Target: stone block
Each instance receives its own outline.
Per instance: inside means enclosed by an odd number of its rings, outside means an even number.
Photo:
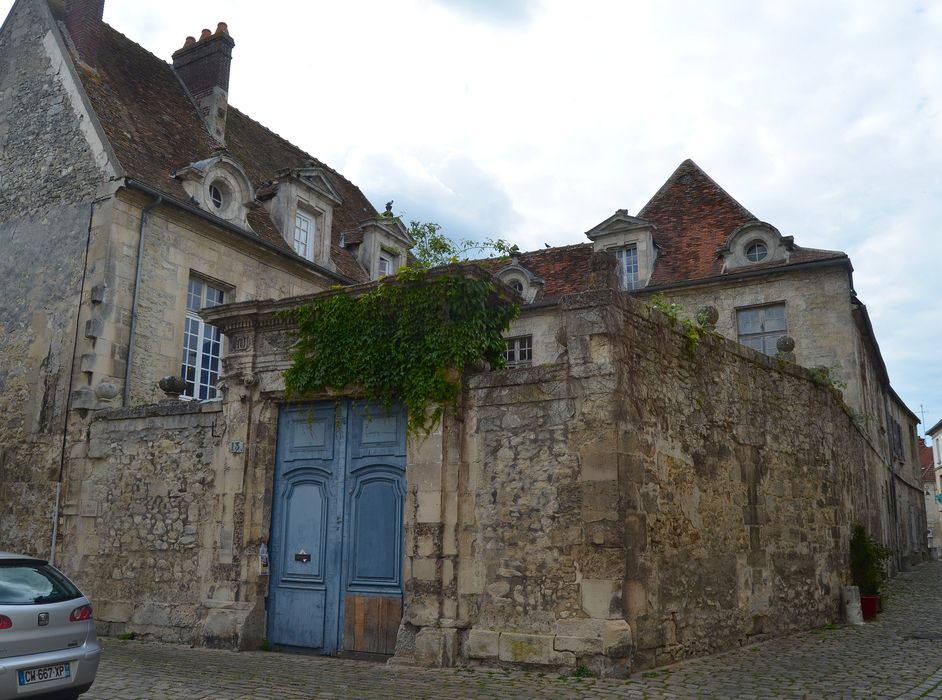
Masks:
[[[102,335],[104,331],[104,321],[100,318],[93,318],[86,321],[84,336],[91,339],[96,339]]]
[[[416,496],[417,502],[417,509],[416,522],[421,523],[436,523],[441,522],[442,518],[441,503],[441,491],[419,491]]]
[[[433,558],[419,557],[412,557],[412,577],[421,581],[432,581],[437,580],[438,576],[437,571],[437,559]]]
[[[81,355],[80,362],[80,370],[83,372],[94,372],[97,357],[96,353],[85,353]]]
[[[606,656],[619,658],[630,656],[633,647],[632,640],[632,635],[630,625],[624,619],[619,620],[611,620],[605,621],[602,633],[603,652]]]
[[[555,637],[551,635],[542,635],[504,632],[500,634],[499,647],[499,660],[512,663],[542,665],[565,666],[574,666],[576,659],[575,653],[564,651],[556,651],[553,647]]]
[[[581,464],[580,481],[606,481],[611,482],[618,479],[618,455],[611,450],[599,451],[593,450],[582,453],[580,457]]]
[[[614,619],[622,617],[622,599],[621,582],[614,580],[598,580],[584,579],[581,583],[581,603],[583,611],[591,617],[605,619]]]
[[[415,637],[415,660],[417,664],[432,667],[453,667],[455,662],[455,651],[457,647],[457,630],[452,628],[432,628],[426,627],[418,631]]]
[[[473,629],[469,631],[465,650],[467,658],[480,659],[496,659],[499,655],[499,644],[500,632],[488,630],[481,630]]]
[[[556,626],[557,635],[565,637],[572,637],[593,638],[602,639],[604,627],[607,620],[588,618],[576,618],[572,619],[561,619],[557,621]]]
[[[106,441],[98,439],[93,439],[88,442],[87,452],[86,456],[90,459],[101,459],[107,456],[111,452],[109,443]]]
[[[603,644],[602,639],[591,637],[573,637],[555,636],[554,645],[555,650],[561,652],[566,651],[575,653],[578,656],[582,656],[600,654],[603,652]]]

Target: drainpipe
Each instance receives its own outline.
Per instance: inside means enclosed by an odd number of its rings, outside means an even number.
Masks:
[[[152,202],[144,207],[142,211],[139,229],[139,242],[134,286],[132,298],[131,316],[123,393],[123,406],[128,407],[130,394],[130,380],[134,349],[134,343],[137,321],[137,304],[142,272],[142,261],[144,249],[144,233],[149,213],[163,202],[163,195],[158,195]]]

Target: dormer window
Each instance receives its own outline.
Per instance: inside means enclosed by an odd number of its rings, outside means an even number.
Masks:
[[[254,190],[246,174],[239,164],[227,156],[221,155],[187,165],[174,173],[191,199],[203,209],[213,215],[245,229],[249,228],[247,218],[248,204],[255,199]]]
[[[512,279],[509,284],[518,294],[523,295],[524,289],[524,285],[522,281],[518,279]]]
[[[792,238],[782,236],[772,225],[758,221],[749,221],[732,232],[724,244],[717,249],[717,253],[724,261],[723,272],[761,263],[788,262],[793,245]]]
[[[768,254],[768,249],[765,243],[759,241],[755,241],[747,247],[746,254],[746,258],[751,262],[759,262],[766,258]]]
[[[646,286],[652,275],[657,249],[653,239],[654,224],[649,221],[629,215],[626,210],[621,209],[585,234],[593,243],[593,252],[607,251],[613,253],[617,261],[616,273],[622,290],[630,291],[640,289]]]
[[[294,236],[293,245],[296,253],[300,256],[306,259],[311,259],[312,255],[314,237],[316,230],[316,221],[314,217],[302,212],[297,212],[295,219]]]
[[[627,247],[619,249],[615,251],[616,257],[618,261],[618,274],[621,281],[621,288],[624,290],[633,290],[638,288],[640,279],[639,274],[638,253],[636,244]]]

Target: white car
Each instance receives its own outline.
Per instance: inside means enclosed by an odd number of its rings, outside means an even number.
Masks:
[[[0,551],[0,700],[27,698],[37,700],[74,699],[89,689],[95,678],[101,653],[97,640],[90,602],[68,578],[44,560]]]

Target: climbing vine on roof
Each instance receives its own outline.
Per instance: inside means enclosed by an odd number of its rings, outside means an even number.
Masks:
[[[504,366],[505,341],[502,336],[520,308],[495,292],[492,281],[456,265],[434,271],[407,268],[358,295],[339,290],[334,294],[317,298],[309,304],[283,313],[297,323],[297,341],[291,356],[293,364],[285,373],[286,390],[294,396],[328,391],[341,392],[353,391],[388,405],[396,398],[407,408],[410,432],[427,433],[435,426],[446,408],[456,408],[461,390],[461,372],[482,360],[497,368]]]

